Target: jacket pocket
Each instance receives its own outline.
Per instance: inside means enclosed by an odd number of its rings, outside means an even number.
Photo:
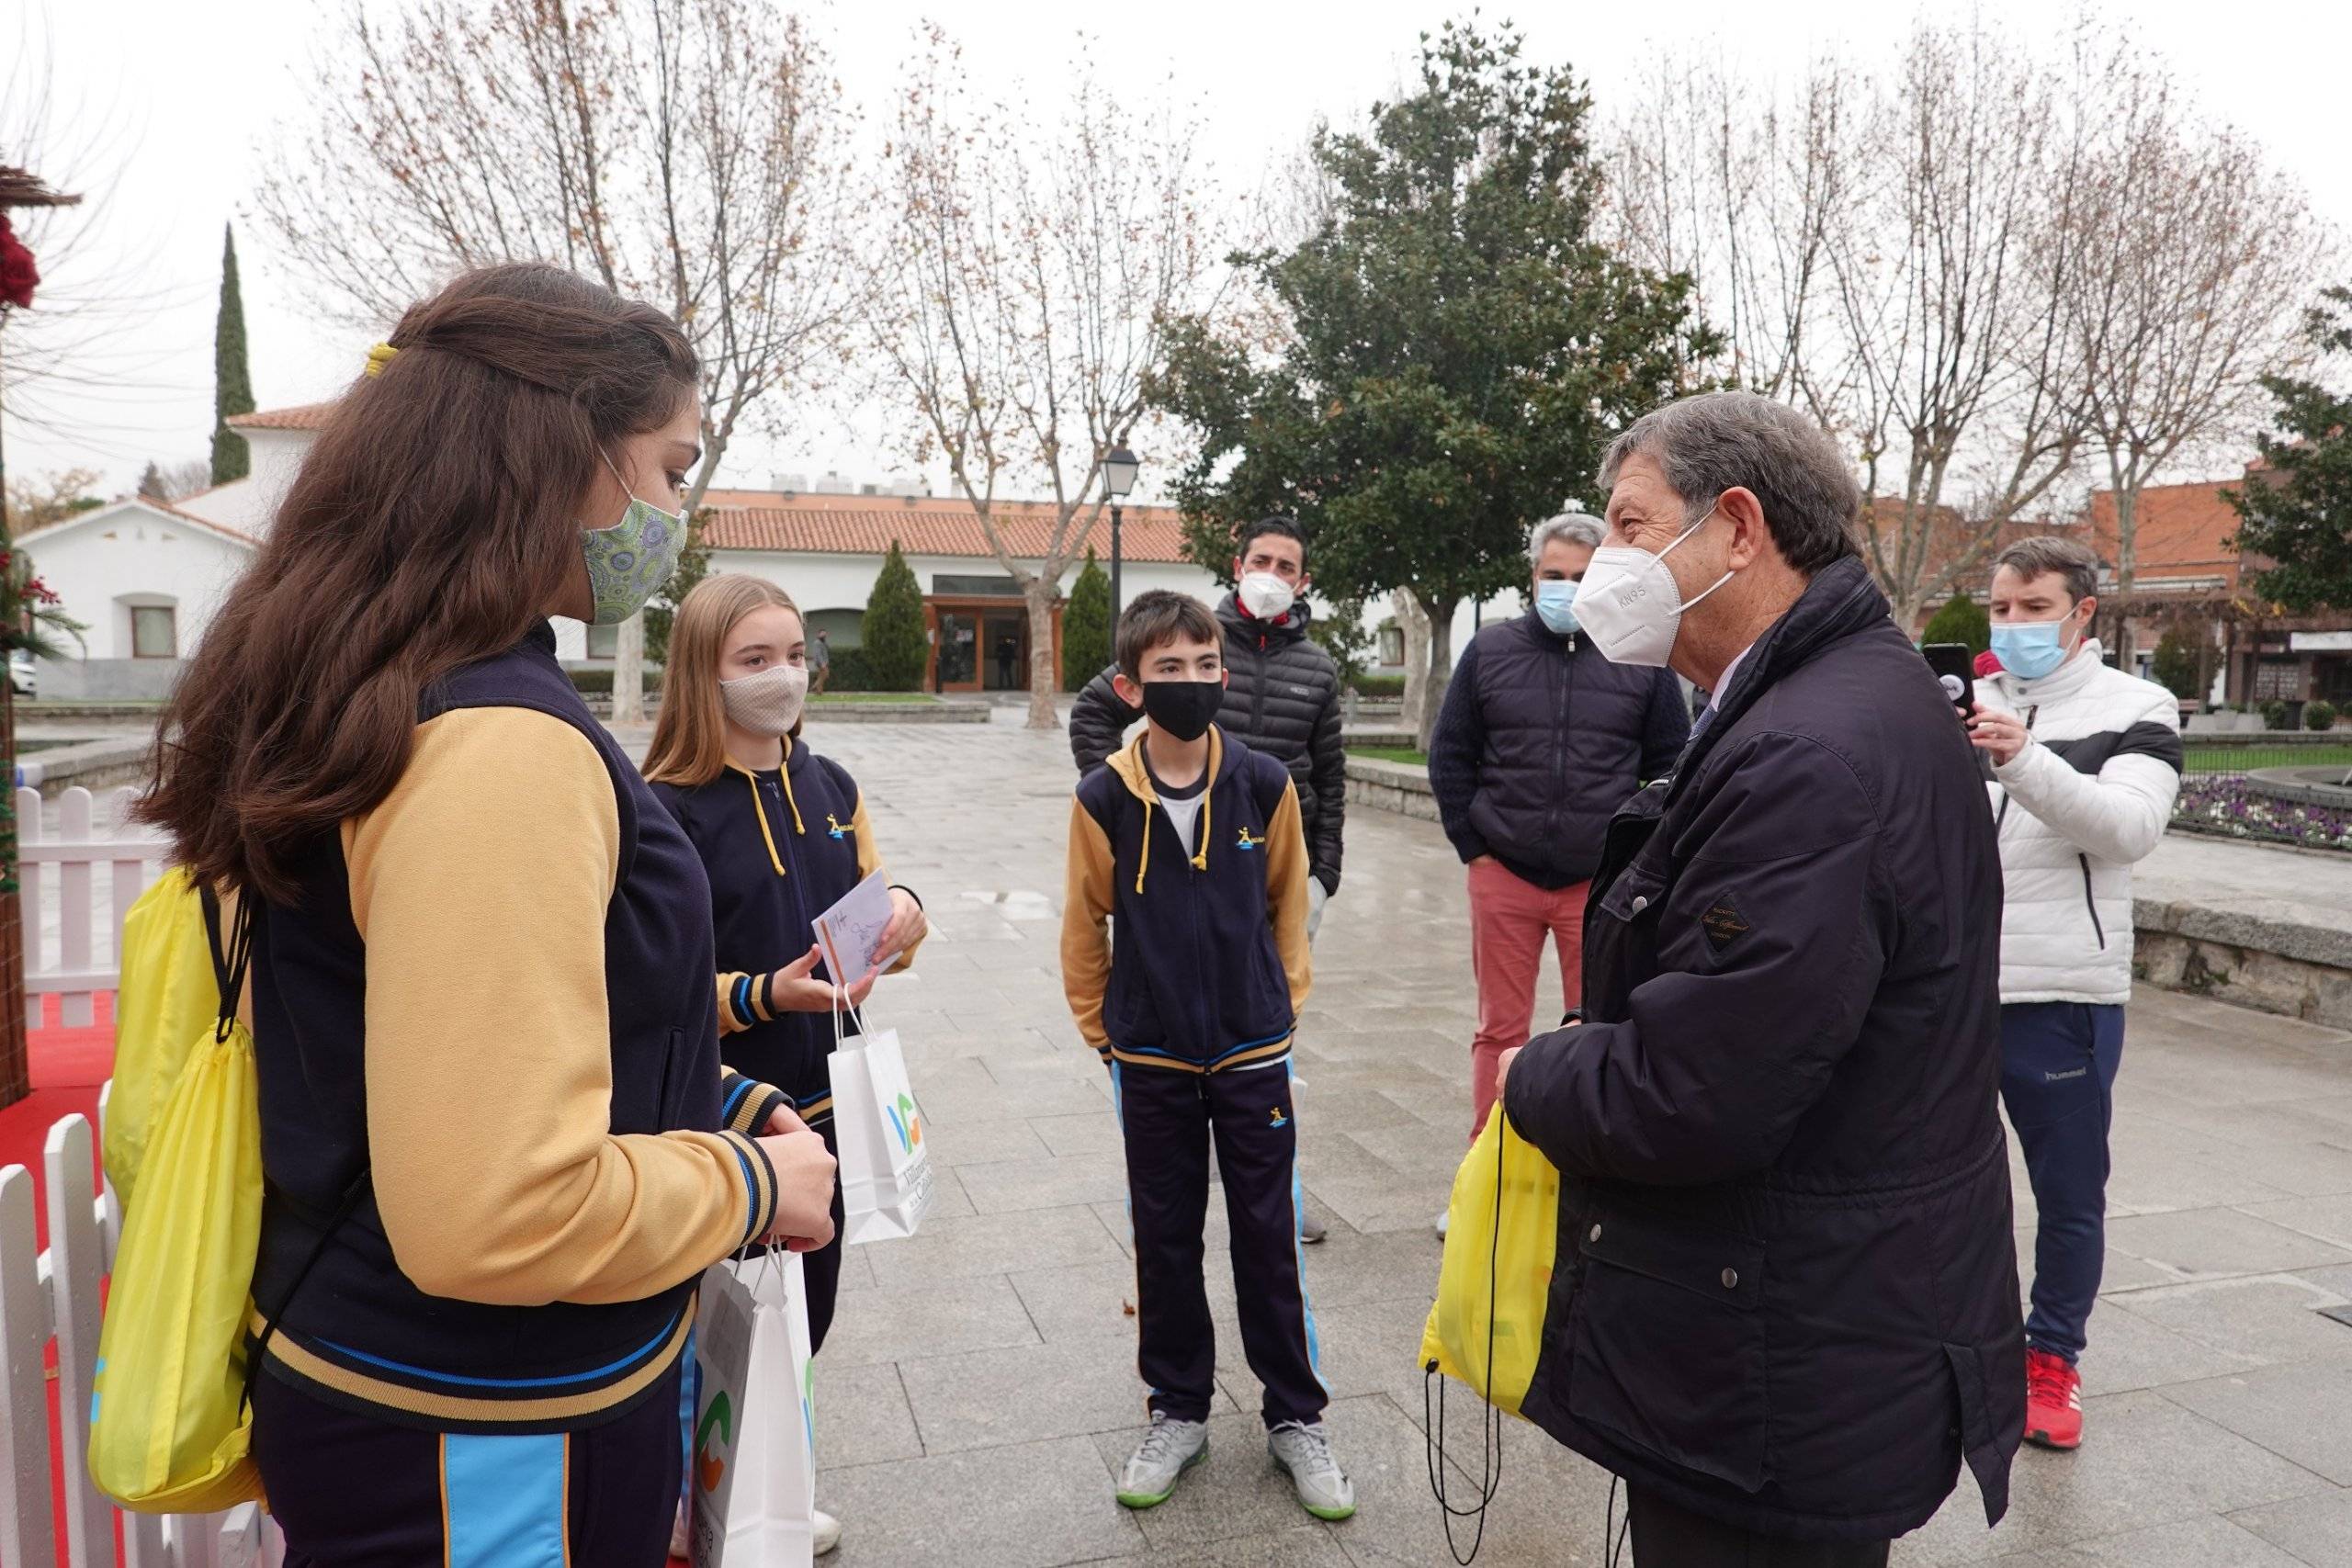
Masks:
[[[684,1030],[671,1030],[667,1036],[659,1072],[654,1103],[656,1114],[655,1132],[666,1132],[685,1126],[687,1084],[685,1035]]]
[[[1571,1332],[1572,1366],[1567,1403],[1571,1416],[1632,1447],[1753,1493],[1765,1483],[1768,1414],[1765,1321],[1759,1310],[1766,1248],[1760,1240],[1684,1227],[1617,1201],[1595,1205],[1577,1243],[1582,1260],[1580,1299]]]
[[[1663,873],[1638,857],[1615,877],[1598,907],[1601,914],[1628,926],[1656,914],[1667,897],[1667,881]]]

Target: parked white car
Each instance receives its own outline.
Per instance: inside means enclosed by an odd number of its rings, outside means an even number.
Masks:
[[[9,656],[9,677],[14,695],[29,700],[37,696],[37,678],[35,660],[28,649],[11,649]]]

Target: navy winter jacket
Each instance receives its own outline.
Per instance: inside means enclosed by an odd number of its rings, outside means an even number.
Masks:
[[[1641,784],[1670,769],[1689,736],[1689,712],[1670,671],[1613,664],[1587,638],[1555,634],[1532,613],[1485,627],[1465,647],[1445,694],[1430,745],[1429,773],[1444,829],[1464,863],[1489,853],[1521,880],[1552,890],[1588,879],[1600,863],[1603,836],[1611,815]]]
[[[1690,1509],[1765,1533],[1814,1539],[1886,1540],[1926,1523],[1951,1492],[1964,1458],[1997,1521],[2023,1423],[2024,1365],[2007,1157],[1998,1109],[2001,866],[1973,757],[1951,706],[1857,559],[1828,566],[1754,647],[1673,777],[1649,784],[1612,821],[1584,929],[1584,1022],[1533,1040],[1510,1071],[1503,1100],[1512,1124],[1562,1170],[1557,1262],[1536,1374],[1522,1411],[1566,1445]]]

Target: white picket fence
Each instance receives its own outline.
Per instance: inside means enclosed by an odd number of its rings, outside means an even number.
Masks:
[[[86,1455],[104,1278],[119,1240],[120,1211],[113,1192],[94,1178],[94,1131],[86,1118],[74,1113],[50,1127],[43,1155],[50,1247],[37,1250],[33,1178],[22,1165],[0,1168],[0,1568],[57,1568],[51,1467],[62,1458],[68,1549],[62,1568],[99,1568],[115,1563],[114,1507],[90,1482]],[[200,1517],[122,1514],[123,1568],[276,1568],[282,1560],[282,1540],[250,1503],[224,1514]],[[62,1451],[53,1456],[49,1438],[45,1352],[54,1341]]]
[[[85,1028],[95,1022],[94,998],[119,984],[119,936],[122,917],[163,865],[168,850],[164,839],[126,820],[134,792],[126,786],[96,798],[86,789],[75,785],[62,792],[55,802],[58,831],[53,839],[45,830],[42,796],[33,789],[16,791],[28,1026],[41,1026],[45,996],[60,995],[62,1025]],[[98,902],[100,868],[106,872],[104,908]]]

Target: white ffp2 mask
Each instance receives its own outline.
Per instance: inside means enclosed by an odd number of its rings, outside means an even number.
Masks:
[[[1625,545],[1604,545],[1596,548],[1579,586],[1575,604],[1576,619],[1583,632],[1611,661],[1634,666],[1663,667],[1668,664],[1683,613],[1716,591],[1735,574],[1730,570],[1686,604],[1664,558],[1715,515],[1713,510],[1657,554]]]
[[[1265,621],[1278,621],[1287,615],[1295,602],[1295,592],[1284,579],[1272,572],[1251,572],[1241,577],[1238,586],[1238,596],[1242,606],[1255,618]]]

